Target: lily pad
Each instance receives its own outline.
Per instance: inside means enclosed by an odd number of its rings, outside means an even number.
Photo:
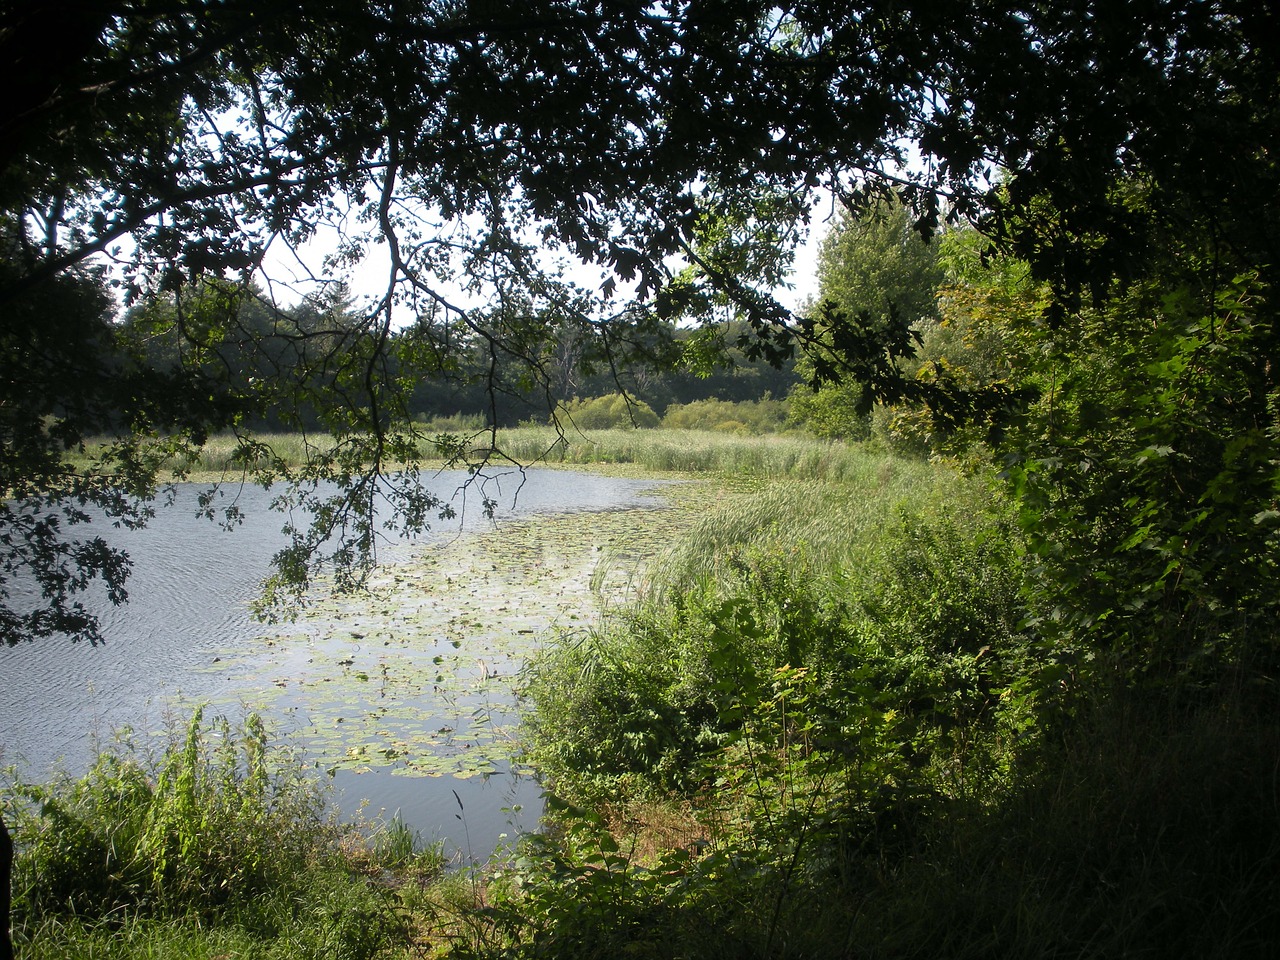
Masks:
[[[264,636],[252,651],[223,653],[218,668],[228,674],[226,701],[247,704],[275,718],[322,769],[363,769],[375,765],[418,776],[476,777],[510,766],[519,753],[517,683],[521,668],[548,630],[571,625],[577,630],[643,587],[646,562],[676,540],[697,513],[692,498],[683,497],[674,509],[658,500],[652,509],[546,516],[506,523],[491,531],[464,534],[444,543],[401,552],[371,577],[366,593],[316,599],[296,622]]]

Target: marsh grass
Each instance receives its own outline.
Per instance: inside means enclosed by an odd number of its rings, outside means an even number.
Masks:
[[[530,669],[527,732],[532,758],[565,801],[557,809],[564,826],[540,840],[507,901],[504,947],[480,953],[498,957],[516,941],[539,943],[556,956],[803,957],[952,958],[1272,957],[1280,950],[1280,704],[1273,683],[1211,690],[1138,688],[1072,651],[1053,648],[1038,637],[1022,588],[1022,553],[1008,507],[979,482],[868,458],[842,483],[796,479],[730,484],[660,569],[640,604],[591,631],[553,643]]]
[[[557,464],[633,464],[655,472],[731,474],[737,476],[827,480],[857,483],[883,469],[894,470],[899,461],[871,454],[861,448],[822,441],[799,435],[740,435],[708,430],[661,429],[655,430],[579,430],[566,423],[562,434],[550,426],[528,426],[500,431],[498,438],[502,453],[518,461]]]
[[[314,455],[331,450],[334,442],[326,436],[293,432],[262,435],[250,443],[228,434],[214,436],[203,445],[199,460],[192,465],[197,471],[233,474],[257,468],[266,468],[272,466],[295,468],[304,464]]]
[[[885,474],[914,473],[923,476],[933,471],[926,463],[904,460],[854,444],[826,441],[799,434],[753,434],[705,429],[580,429],[567,421],[559,431],[554,426],[529,424],[499,430],[496,436],[469,418],[464,417],[414,424],[423,465],[464,466],[494,459],[504,464],[559,466],[627,466],[653,473],[708,474],[741,477],[824,480],[865,486]],[[324,434],[262,433],[246,439],[227,434],[212,436],[196,456],[165,460],[160,471],[162,479],[175,473],[201,480],[250,476],[259,470],[274,475],[306,465],[312,458],[332,451],[334,441]],[[84,469],[107,447],[104,440],[68,454],[68,460]]]
[[[755,484],[739,484],[703,515],[660,565],[657,581],[662,587],[687,585],[705,577],[717,577],[732,558],[751,551],[780,551],[808,572],[815,584],[838,586],[849,571],[871,567],[904,509],[919,514],[955,513],[990,510],[989,498],[975,481],[967,484],[947,469],[921,462],[903,462],[864,453],[850,454],[838,480],[804,480],[787,477]]]

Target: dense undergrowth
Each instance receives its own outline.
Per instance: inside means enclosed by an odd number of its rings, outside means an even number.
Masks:
[[[20,853],[15,864],[13,927],[18,955],[24,958],[204,957],[325,958],[364,960],[403,948],[415,936],[404,912],[423,882],[439,875],[444,863],[439,848],[424,848],[400,821],[372,825],[372,830],[337,824],[326,811],[324,792],[311,770],[282,745],[271,744],[260,720],[250,715],[239,728],[220,718],[208,723],[197,710],[185,731],[176,731],[155,755],[126,739],[103,751],[84,777],[34,785],[13,777],[5,792],[5,814]]]
[[[707,518],[664,567],[647,599],[593,631],[560,638],[529,674],[528,749],[561,803],[556,830],[532,842],[526,866],[506,878],[505,942],[487,955],[547,956],[1060,957],[1270,957],[1280,944],[1280,818],[1275,767],[1280,745],[1274,684],[1264,672],[1239,670],[1152,678],[1104,652],[1048,642],[1035,630],[1018,531],[1006,506],[976,482],[959,481],[913,492],[811,482],[772,485]]]
[[[438,865],[403,834],[371,854],[326,820],[314,786],[284,757],[268,757],[259,727],[237,737],[199,724],[150,765],[111,753],[83,781],[17,789],[21,846],[16,925],[26,956],[143,956],[768,957],[949,958],[1272,957],[1280,950],[1280,698],[1265,662],[1159,672],[1123,651],[1050,637],[1034,604],[1045,593],[1013,509],[992,487],[937,466],[788,437],[744,438],[639,430],[566,439],[532,428],[513,435],[519,457],[550,448],[569,461],[635,462],[650,470],[699,469],[730,475],[700,523],[655,564],[644,594],[594,626],[558,636],[527,671],[525,746],[550,791],[546,830],[479,874],[453,874],[425,887],[420,880]]]

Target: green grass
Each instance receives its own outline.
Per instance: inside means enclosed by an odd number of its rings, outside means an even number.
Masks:
[[[18,851],[14,875],[14,938],[22,957],[199,957],[342,958],[360,960],[397,955],[411,943],[399,892],[441,872],[444,864],[438,847],[426,848],[398,821],[376,826],[370,842],[354,827],[335,823],[326,812],[324,793],[312,771],[287,749],[270,743],[261,722],[251,716],[238,728],[220,718],[207,723],[198,710],[185,730],[176,732],[156,755],[123,740],[102,754],[84,777],[31,785],[13,777],[2,798]]]
[[[575,430],[567,426],[562,436],[552,427],[527,426],[499,432],[498,441],[503,453],[519,461],[570,464],[632,464],[654,472],[709,473],[770,478],[819,479],[859,483],[883,471],[898,469],[900,462],[871,454],[858,447],[829,443],[798,435],[747,436],[700,430]]]
[[[464,419],[415,424],[421,456],[429,463],[440,462],[441,452],[431,442],[443,434],[455,442],[454,451],[475,462],[490,454],[527,464],[568,465],[630,465],[655,473],[708,473],[765,478],[820,479],[863,484],[883,471],[928,471],[923,465],[868,451],[860,446],[820,440],[800,434],[749,434],[700,429],[626,429],[580,430],[566,423],[562,434],[550,425],[527,425],[499,430],[495,452],[490,433]],[[324,434],[264,433],[247,442],[228,434],[209,438],[197,460],[168,460],[167,469],[178,467],[200,474],[239,474],[251,467],[301,467],[316,454],[332,450],[332,440]],[[70,460],[82,466],[103,446],[99,444]]]
[[[320,434],[293,433],[265,434],[255,439],[256,443],[246,444],[230,434],[214,436],[203,446],[196,469],[203,471],[236,473],[255,466],[265,467],[273,462],[295,468],[304,464],[314,455],[332,449],[333,443],[328,436]]]
[[[777,550],[787,552],[810,570],[816,583],[838,585],[845,574],[867,566],[869,551],[877,551],[903,509],[936,512],[984,509],[977,485],[969,492],[974,501],[968,503],[962,482],[949,470],[918,461],[906,461],[854,451],[845,454],[839,481],[784,479],[739,484],[702,517],[661,564],[659,583],[679,585],[717,574],[734,557],[751,550]]]

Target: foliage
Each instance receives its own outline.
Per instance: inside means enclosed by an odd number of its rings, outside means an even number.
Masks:
[[[785,401],[774,400],[766,395],[764,399],[733,402],[711,399],[669,405],[662,417],[662,426],[666,429],[712,430],[725,433],[760,434],[780,432],[786,423]]]
[[[183,738],[172,743],[152,769],[127,752],[104,752],[83,779],[42,786],[19,783],[14,791],[23,802],[16,838],[23,851],[15,884],[20,912],[30,919],[59,910],[99,917],[127,907],[174,914],[194,908],[214,910],[229,903],[245,904],[287,882],[304,867],[322,823],[323,801],[292,769],[271,769],[261,722],[251,716],[241,737],[233,737],[225,720],[206,730],[198,710]]]
[[[942,423],[1001,427],[1024,395],[993,382],[983,389],[903,374],[916,346],[906,314],[886,327],[837,307],[794,318],[770,294],[821,190],[861,212],[899,193],[922,237],[966,216],[1049,287],[1053,322],[1147,274],[1148,254],[1175,236],[1226,240],[1202,277],[1258,276],[1260,291],[1274,288],[1273,218],[1255,213],[1274,193],[1274,12],[1244,1],[1118,5],[1087,0],[995,11],[985,4],[737,3],[726,8],[543,0],[502,11],[489,4],[409,0],[394,7],[354,0],[314,8],[279,2],[148,2],[6,9],[0,22],[0,55],[9,96],[0,115],[0,221],[5,263],[0,289],[8,358],[41,342],[34,318],[101,253],[113,259],[125,299],[177,304],[161,330],[204,350],[206,310],[182,290],[223,283],[251,298],[269,249],[298,255],[303,286],[322,315],[345,271],[378,245],[386,254],[385,284],[323,332],[295,330],[276,296],[293,278],[262,278],[263,297],[294,343],[324,344],[301,391],[279,391],[336,438],[298,478],[303,490],[287,500],[319,520],[280,560],[282,593],[306,580],[311,552],[346,532],[354,543],[325,552],[343,583],[357,582],[376,542],[365,522],[379,473],[430,438],[400,424],[423,383],[478,392],[495,427],[509,397],[543,405],[573,395],[575,378],[675,363],[673,319],[739,317],[745,358],[783,364],[808,345],[823,371],[865,380],[858,403],[922,401]],[[139,379],[148,389],[94,392],[87,419],[188,433],[227,422],[251,396],[201,389],[207,368],[196,362]],[[109,488],[145,495],[157,480],[148,457],[125,442]],[[89,552],[47,573],[53,595],[78,583],[70,567],[123,582],[114,558]],[[90,314],[68,310],[67,343],[91,347],[101,328]],[[166,382],[191,403],[150,418],[147,400]],[[404,487],[393,499],[413,530],[430,508]],[[51,504],[72,506],[99,474],[76,474]],[[46,395],[55,421],[76,391],[69,376]],[[307,263],[307,242],[324,234],[337,242],[323,263]],[[41,542],[30,517],[5,527],[15,541]],[[599,274],[573,283],[564,266],[577,260]],[[43,625],[10,621],[12,639],[39,634]],[[46,481],[23,457],[17,480]],[[329,479],[351,494],[319,495]],[[1136,206],[1126,194],[1135,186],[1150,193]]]
[[[949,382],[966,391],[996,390],[1031,401],[1043,387],[1033,370],[1037,330],[1047,303],[1047,291],[1032,282],[1026,264],[1009,257],[994,256],[990,241],[970,226],[949,229],[938,239],[938,260],[946,275],[937,292],[937,318],[920,326],[920,344],[910,367],[919,380]],[[879,405],[872,413],[871,434],[877,443],[904,455],[954,458],[971,461],[987,459],[1000,445],[1005,427],[1014,417],[995,424],[942,423],[924,404]]]
[[[788,397],[789,416],[792,423],[802,426],[817,437],[830,440],[862,441],[868,439],[871,433],[870,417],[863,401],[863,389],[856,381],[843,381],[814,387],[803,384],[794,387]]]
[[[100,579],[109,599],[119,603],[130,568],[127,557],[90,532],[77,536],[94,514],[120,525],[137,526],[147,522],[157,465],[171,457],[191,457],[211,428],[229,423],[236,403],[204,376],[187,379],[149,370],[111,319],[108,294],[99,274],[81,270],[60,275],[6,311],[0,330],[0,350],[10,371],[0,386],[0,589],[0,642],[57,634],[98,642],[97,622],[79,598],[95,579]],[[119,438],[100,448],[78,468],[65,460],[66,451],[83,451],[88,440],[104,433]],[[11,263],[0,261],[0,279],[15,275]],[[0,232],[0,246],[9,246]]]
[[[898,794],[878,818],[860,818],[832,802],[846,785],[830,775],[830,757],[805,749],[814,719],[806,675],[787,670],[743,726],[757,736],[788,720],[792,738],[783,751],[740,750],[717,795],[748,799],[753,819],[736,822],[704,815],[700,839],[656,855],[644,852],[627,822],[561,803],[552,806],[559,832],[537,838],[493,878],[484,935],[461,946],[455,956],[597,956],[627,952],[642,956],[830,956],[852,948],[871,958],[1041,956],[1049,943],[1056,957],[1192,952],[1207,957],[1267,956],[1276,948],[1276,862],[1280,847],[1273,816],[1274,692],[1222,691],[1197,706],[1127,700],[1095,701],[1036,753],[1044,761],[1006,774],[1000,786],[962,800]],[[867,723],[860,744],[874,742]]]
[[[812,696],[809,719],[845,745],[836,751],[845,762],[858,755],[846,727],[869,709],[894,718],[895,735],[909,739],[914,762],[924,763],[945,743],[949,757],[960,752],[952,737],[974,741],[976,725],[994,723],[1013,700],[1001,694],[1019,674],[1030,642],[1019,626],[1023,617],[1017,556],[1001,543],[998,527],[965,531],[944,517],[867,518],[828,540],[828,553],[809,543],[796,514],[816,492],[794,486],[761,515],[744,502],[740,522],[724,507],[689,538],[693,544],[709,534],[715,538],[705,551],[669,558],[663,565],[667,584],[636,610],[617,614],[603,631],[565,637],[536,660],[530,673],[530,758],[561,794],[577,802],[596,801],[629,792],[696,795],[715,773],[718,753],[737,738],[744,714],[768,699],[778,671],[800,670]],[[998,758],[965,758],[970,772]]]
[[[797,372],[805,383],[794,387],[789,398],[792,419],[823,438],[866,439],[869,434],[870,401],[856,381],[842,380],[838,373],[839,357],[833,338],[839,325],[823,325],[822,315],[856,317],[872,336],[884,336],[891,328],[914,332],[937,317],[936,292],[942,278],[935,244],[926,242],[912,227],[908,209],[900,203],[881,202],[856,217],[845,209],[826,235],[819,250],[817,270],[819,305],[810,307],[818,321],[812,327],[813,344],[797,364]]]
[[[838,955],[851,949],[871,957],[1042,955],[1046,942],[1062,957],[1176,952],[1186,945],[1209,957],[1264,956],[1276,946],[1275,865],[1280,848],[1274,817],[1274,684],[1155,690],[1108,682],[1027,628],[1022,568],[1008,510],[985,511],[979,487],[948,504],[917,503],[861,528],[843,563],[793,547],[805,539],[805,506],[813,491],[797,487],[790,496],[791,517],[770,527],[749,500],[708,519],[707,528],[724,532],[701,569],[664,563],[677,582],[591,636],[566,637],[540,661],[532,678],[531,745],[557,793],[570,799],[552,804],[556,827],[495,879],[489,941],[463,956],[591,956],[628,950],[642,956]],[[673,790],[694,818],[682,843],[655,852],[643,844],[625,814],[627,797],[667,798]]]
[[[999,535],[1001,514],[986,513],[980,488],[969,488],[954,504],[969,512],[960,524],[937,499],[895,509],[894,486],[868,509],[869,491],[792,484],[786,492],[746,493],[705,520],[703,534],[715,544],[661,564],[666,585],[633,610],[620,612],[599,632],[562,638],[532,666],[527,740],[532,758],[562,800],[552,807],[561,830],[532,843],[499,882],[495,923],[516,955],[590,955],[630,943],[641,956],[669,955],[673,944],[694,956],[823,954],[846,942],[859,905],[881,867],[922,849],[923,830],[962,803],[993,804],[1012,785],[1014,750],[1047,700],[1016,686],[1029,673],[1030,638],[1023,631],[1018,559]],[[701,841],[643,856],[625,822],[590,811],[619,809],[629,797],[665,798],[676,794],[691,803]],[[809,544],[809,533],[835,514],[842,534]]]
[[[1041,376],[1053,378],[1053,391],[1034,410],[1009,471],[1039,565],[1038,606],[1053,629],[1119,653],[1130,670],[1219,670],[1224,663],[1245,661],[1266,672],[1276,656],[1272,584],[1277,564],[1276,505],[1279,492],[1275,389],[1268,374],[1271,328],[1257,274],[1247,274],[1207,289],[1194,274],[1181,285],[1159,280],[1135,284],[1098,309],[1083,311],[1055,341],[1058,348]]]
[[[1263,274],[1255,269],[1232,274],[1231,258],[1251,256],[1238,247],[1229,255],[1206,236],[1172,234],[1152,205],[1152,188],[1133,183],[1116,188],[1114,198],[1136,222],[1144,221],[1152,242],[1143,264],[1116,265],[1106,288],[1081,293],[1071,311],[1063,310],[1061,291],[1035,280],[1027,263],[989,250],[981,257],[974,234],[952,246],[949,267],[956,282],[942,294],[945,331],[962,339],[949,346],[938,340],[943,364],[975,382],[1000,382],[1039,398],[990,440],[1019,505],[1034,563],[1028,598],[1040,629],[1065,648],[1102,650],[1106,664],[1131,676],[1191,674],[1203,680],[1240,665],[1268,673],[1276,651],[1269,595],[1262,585],[1276,565],[1273,509],[1277,499],[1275,391],[1265,353],[1272,329]],[[920,438],[921,412],[897,411],[890,428]],[[930,453],[951,453],[976,434],[924,439]]]
[[[327,817],[323,792],[298,760],[269,742],[261,721],[252,715],[236,730],[223,718],[207,724],[197,710],[183,735],[172,738],[158,757],[146,759],[126,741],[103,753],[85,776],[37,786],[17,779],[6,791],[6,814],[16,814],[15,840],[20,852],[14,871],[14,930],[24,950],[35,956],[101,949],[128,955],[134,944],[153,943],[170,950],[212,950],[220,943],[239,943],[238,949],[273,950],[272,956],[369,958],[405,934],[391,910],[358,873],[365,863],[374,870],[420,868],[428,862],[416,849],[414,838],[393,822],[376,835],[373,848],[344,852],[345,834]]]
[[[585,399],[576,398],[560,406],[555,413],[558,422],[562,416],[569,427],[587,430],[597,430],[656,427],[660,423],[657,414],[645,403],[622,394],[615,393],[607,396]]]
[[[913,326],[937,317],[936,291],[942,279],[937,243],[929,242],[913,230],[909,210],[900,203],[881,202],[857,216],[844,209],[824,238],[819,249],[817,267],[820,301],[831,301],[848,314],[867,314],[872,325],[882,327],[897,321]]]

